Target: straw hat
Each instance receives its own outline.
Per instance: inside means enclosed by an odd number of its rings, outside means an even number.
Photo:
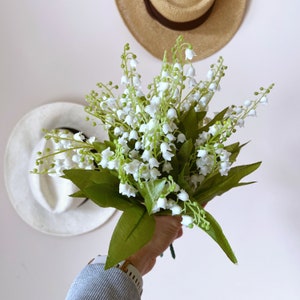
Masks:
[[[86,114],[82,105],[70,103],[58,102],[41,106],[34,109],[28,113],[17,123],[10,136],[6,149],[4,171],[6,186],[11,203],[20,217],[28,224],[37,230],[47,234],[62,236],[72,236],[88,232],[98,227],[106,222],[116,210],[112,208],[101,208],[89,200],[68,197],[77,189],[69,180],[58,177],[51,177],[47,175],[41,175],[31,174],[30,172],[35,166],[36,152],[50,146],[49,142],[45,142],[42,131],[43,128],[50,129],[66,127],[75,129],[84,133],[88,136],[96,136],[99,140],[103,140],[106,136],[105,131],[98,126],[94,128],[90,122],[86,122]]]
[[[153,55],[162,60],[164,50],[169,50],[174,44],[176,39],[179,35],[183,35],[185,40],[192,44],[197,55],[194,60],[199,60],[207,57],[218,51],[230,41],[238,29],[242,21],[246,8],[246,0],[152,0],[116,0],[117,7],[126,25],[138,42]]]

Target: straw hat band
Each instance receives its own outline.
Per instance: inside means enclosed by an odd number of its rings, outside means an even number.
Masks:
[[[196,28],[205,22],[209,17],[212,11],[214,4],[214,0],[212,4],[205,13],[201,15],[195,19],[187,21],[181,22],[173,21],[167,18],[158,11],[151,2],[150,0],[144,0],[147,11],[151,17],[158,21],[158,22],[164,26],[173,30],[181,31],[185,31],[194,29]],[[176,17],[176,13],[174,16]]]

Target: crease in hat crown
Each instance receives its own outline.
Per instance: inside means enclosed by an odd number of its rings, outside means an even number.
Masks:
[[[163,0],[148,0],[153,6],[162,16],[171,21],[180,23],[192,21],[202,16],[211,8],[215,1],[216,0],[171,0],[167,1]]]
[[[82,198],[74,198],[68,195],[75,193],[77,189],[75,185],[71,182],[64,179],[57,175],[55,176],[51,176],[48,174],[36,175],[38,174],[29,174],[29,185],[36,201],[45,209],[50,213],[56,214],[60,214],[76,208],[85,200]],[[55,147],[55,143],[50,139],[42,138],[38,144],[34,148],[31,156],[30,163],[30,169],[36,168],[40,169],[40,166],[36,166],[36,158],[37,152],[42,150],[43,152],[47,149],[54,151]],[[66,153],[62,153],[58,155],[61,160],[65,160],[70,161],[70,157],[67,157]]]

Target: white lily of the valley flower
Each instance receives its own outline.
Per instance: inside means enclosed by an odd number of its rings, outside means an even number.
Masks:
[[[154,118],[157,112],[158,107],[157,106],[157,105],[151,103],[151,104],[146,106],[145,108],[145,112],[149,114],[152,118]]]
[[[199,174],[193,174],[190,179],[191,182],[195,188],[203,181],[205,177],[203,175]]]
[[[175,109],[174,108],[170,108],[167,112],[167,117],[172,120],[173,119],[177,118],[177,113]]]
[[[115,135],[117,136],[122,135],[123,131],[124,130],[119,127],[115,127],[114,130],[114,135]]]
[[[268,102],[268,98],[265,96],[264,96],[260,99],[260,103],[265,104],[269,103]]]
[[[189,78],[188,80],[188,84],[189,88],[191,88],[197,85],[197,81],[193,78]]]
[[[157,202],[156,203],[159,208],[161,208],[166,209],[167,205],[167,200],[164,196],[164,198],[158,198]]]
[[[165,70],[163,70],[161,74],[161,78],[170,77],[169,72]]]
[[[136,105],[135,110],[136,113],[138,114],[142,112],[144,110],[139,106],[141,105]]]
[[[236,114],[240,114],[242,112],[242,108],[239,106],[235,107],[234,108],[234,112],[236,112]]]
[[[244,123],[245,123],[244,119],[238,119],[237,124],[239,127],[244,127]]]
[[[93,144],[96,140],[97,139],[93,136],[89,138],[88,137],[87,142],[89,144]]]
[[[129,134],[129,140],[137,140],[138,138],[138,134],[136,130],[131,130]]]
[[[188,227],[192,225],[193,223],[193,219],[192,217],[187,215],[183,215],[182,218],[181,224],[184,226]]]
[[[77,154],[74,154],[72,157],[72,161],[78,164],[79,164],[81,160],[81,156]]]
[[[141,84],[140,78],[138,76],[134,76],[133,79],[133,83],[135,87],[139,87]]]
[[[128,77],[125,75],[124,74],[121,78],[121,84],[124,85],[128,84],[129,82]]]
[[[187,201],[189,200],[189,196],[187,192],[185,190],[181,189],[179,193],[177,194],[177,198],[182,201]]]
[[[182,69],[182,65],[179,63],[175,63],[173,67],[175,69],[177,69],[181,71]]]
[[[171,148],[169,144],[165,142],[163,142],[162,144],[161,142],[160,149],[162,153],[163,158],[167,161],[168,161],[172,160],[170,159],[175,155],[169,151],[171,151]]]
[[[151,104],[158,106],[159,104],[160,106],[161,98],[157,96],[153,96],[151,99],[150,103],[151,101]]]
[[[215,124],[209,127],[209,131],[208,132],[213,136],[214,136],[218,133],[219,133],[222,128],[222,125],[218,124]]]
[[[119,161],[116,159],[112,159],[114,160],[109,160],[107,164],[107,168],[111,170],[118,170],[119,166]]]
[[[163,143],[162,142],[160,146],[161,152],[165,152],[166,151],[171,150],[170,145],[168,143],[164,142]]]
[[[180,133],[179,135],[178,133],[177,140],[179,143],[182,143],[186,141],[186,136],[182,133]]]
[[[206,96],[202,96],[200,99],[201,104],[204,106],[208,105],[207,104],[208,99],[207,98]]]
[[[159,82],[158,84],[158,88],[157,86],[158,91],[162,92],[166,91],[169,87],[169,83],[167,82]]]
[[[84,141],[85,137],[82,133],[83,132],[78,132],[73,135],[73,136],[76,141]]]
[[[196,55],[192,48],[187,48],[185,51],[185,59],[188,60],[192,60],[195,55],[196,57]]]
[[[206,157],[208,153],[206,149],[199,149],[197,152],[197,157],[201,157],[202,158]]]
[[[161,174],[161,173],[158,169],[154,168],[153,168],[149,170],[151,180],[152,179],[157,179]]]
[[[188,68],[186,72],[186,76],[189,77],[194,77],[195,75],[195,69],[191,63],[188,67]]]
[[[173,170],[172,164],[170,162],[166,161],[163,165],[162,171],[165,172],[169,173],[172,169]]]
[[[230,166],[231,166],[229,161],[224,161],[220,163],[220,166],[219,171],[222,176],[227,176],[228,174],[229,169],[230,171]]]
[[[130,59],[129,63],[131,68],[136,68],[138,63],[138,61],[137,60],[132,58],[133,59]]]
[[[107,148],[101,152],[101,160],[100,165],[104,168],[106,168],[108,164],[109,159],[114,155],[114,154],[113,150],[112,152],[109,146],[108,148]]]
[[[130,126],[133,124],[133,117],[131,115],[127,115],[125,118],[124,122]]]
[[[167,140],[171,142],[176,140],[175,136],[172,134],[170,133],[166,135],[166,138],[169,139]]]
[[[172,98],[177,99],[180,95],[179,89],[177,88],[176,88],[173,93]]]
[[[257,114],[256,115],[256,110],[254,109],[252,109],[248,112],[248,116],[254,116],[254,118]]]
[[[207,73],[207,79],[210,80],[212,79],[214,75],[214,72],[211,68]]]
[[[126,116],[126,112],[125,114],[124,110],[118,109],[120,110],[116,110],[118,111],[116,112],[119,119],[124,119]]]
[[[150,120],[146,125],[148,130],[150,131],[155,128],[157,124],[156,125],[156,120],[154,119],[150,119]]]
[[[252,103],[253,102],[249,100],[245,100],[244,103],[245,108],[246,107],[250,107]]]
[[[159,167],[159,163],[156,158],[152,157],[149,159],[149,164],[150,168],[154,168],[154,167],[158,168]]]
[[[164,123],[162,126],[162,129],[164,134],[169,134],[167,133],[172,132],[172,130],[169,124],[168,123]]]
[[[140,165],[141,165],[141,162],[139,160],[135,159],[134,160],[128,163],[124,164],[124,169],[127,174],[133,174],[138,170]]]
[[[145,160],[145,162],[150,160],[150,159],[152,155],[151,151],[147,150],[144,150],[144,151],[141,157],[144,162]]]
[[[180,206],[176,204],[172,206],[169,208],[171,211],[173,216],[174,215],[178,215],[180,214],[182,210]]]
[[[136,149],[134,150],[138,150],[141,149],[142,145],[143,144],[139,141],[138,140],[135,144],[134,148]]]
[[[162,154],[163,158],[167,161],[171,161],[171,160],[174,155],[174,154],[168,151],[164,151],[166,152],[162,152]]]
[[[119,193],[128,197],[135,197],[137,190],[127,183],[120,183],[119,186]]]
[[[204,165],[199,165],[198,161],[199,162],[200,161],[201,163],[201,160],[197,160],[196,163],[199,169],[199,174],[204,175],[202,176],[206,176],[209,172],[209,170],[208,166]]]
[[[217,84],[214,82],[209,85],[209,90],[215,92],[217,89]]]

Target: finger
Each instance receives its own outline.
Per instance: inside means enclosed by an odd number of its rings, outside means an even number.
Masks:
[[[176,238],[176,239],[180,238],[183,234],[183,230],[182,227],[181,227],[178,232]]]

